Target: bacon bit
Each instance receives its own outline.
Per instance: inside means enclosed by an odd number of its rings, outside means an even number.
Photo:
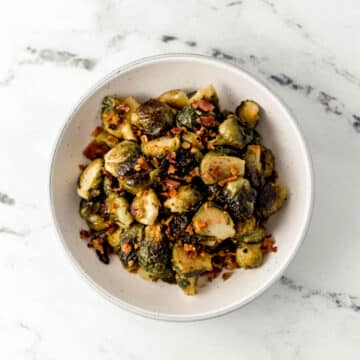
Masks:
[[[159,167],[159,162],[157,158],[153,158],[151,161],[152,165],[157,168]]]
[[[113,191],[118,192],[122,192],[123,190],[123,188],[119,187],[115,187],[117,188],[113,188]]]
[[[214,144],[210,143],[208,143],[207,146],[208,149],[211,150],[215,150],[215,148]]]
[[[131,107],[127,104],[123,102],[119,102],[121,103],[118,103],[115,107],[116,110],[120,112],[126,113],[129,112],[130,108]]]
[[[148,142],[148,138],[147,135],[141,135],[140,138],[143,143],[144,143]]]
[[[79,168],[82,172],[86,167],[86,165],[80,164],[79,167]]]
[[[202,136],[204,133],[206,129],[204,128],[206,127],[201,126],[201,127],[196,133],[197,136]]]
[[[224,264],[225,262],[225,267],[227,270],[231,270],[235,269],[237,265],[235,256],[233,256],[229,255],[231,256],[226,256],[225,259]]]
[[[180,182],[173,180],[169,179],[165,179],[164,181],[166,185],[170,187],[174,187],[176,188],[180,186],[181,184]]]
[[[102,254],[104,254],[104,249],[102,243],[102,239],[99,238],[97,239],[92,240],[90,244],[89,245]]]
[[[208,222],[206,221],[202,222],[198,221],[197,220],[194,224],[195,227],[197,232],[200,232],[208,227]]]
[[[238,174],[238,170],[235,166],[231,166],[230,168],[230,172],[232,176],[237,176]]]
[[[209,131],[209,136],[212,137],[216,137],[217,135],[215,131]]]
[[[91,136],[96,137],[104,130],[100,127],[98,126],[92,131]]]
[[[169,196],[168,192],[162,192],[159,194],[163,197],[168,198]]]
[[[143,133],[139,130],[136,130],[135,133],[138,138],[141,138],[142,134]]]
[[[175,215],[170,215],[164,222],[165,225],[169,225],[172,220],[173,220],[174,216]]]
[[[89,231],[83,229],[81,230],[80,231],[80,237],[81,239],[85,239],[89,238],[90,234]]]
[[[176,171],[177,170],[175,166],[171,164],[170,165],[168,169],[168,174],[174,174]]]
[[[195,246],[190,244],[184,244],[183,249],[184,247],[185,252],[195,252],[196,250]]]
[[[192,177],[199,176],[200,176],[200,172],[199,167],[197,167],[193,168],[190,172],[190,174]]]
[[[85,149],[83,151],[84,156],[86,156],[89,160],[93,160],[97,158],[102,158],[108,151],[109,150],[108,147],[102,144],[98,144],[94,139],[93,141],[89,143]]]
[[[166,161],[167,159],[170,163],[174,164],[177,162],[174,160],[176,157],[176,153],[174,152],[169,153],[166,157]]]
[[[104,175],[110,178],[112,178],[112,175],[104,168],[102,168],[102,171]]]
[[[123,245],[122,243],[121,250],[126,254],[130,253],[132,249],[132,245],[128,243],[124,243]]]
[[[169,196],[171,197],[175,197],[177,195],[177,191],[175,189],[171,189],[169,192]]]
[[[186,127],[174,127],[176,128],[172,128],[170,131],[172,134],[177,135],[182,134],[180,133],[185,132],[187,131]]]
[[[183,142],[181,146],[183,147],[181,148],[188,149],[191,147],[191,144],[187,142]]]
[[[138,158],[137,163],[134,167],[135,171],[148,170],[149,168],[149,166],[146,161],[145,157],[141,156],[143,157]]]
[[[226,272],[224,273],[223,273],[222,277],[224,281],[228,280],[233,274],[233,272]]]
[[[210,112],[210,111],[214,110],[215,106],[211,103],[208,101],[204,99],[203,99],[193,102],[192,107],[195,109],[200,109],[206,112]]]
[[[261,247],[263,254],[266,254],[272,252],[276,252],[277,250],[277,246],[275,246],[275,242],[271,236],[272,235],[265,237],[263,241],[262,248]]]
[[[132,273],[136,274],[138,271],[138,269],[136,268],[134,269],[130,269],[129,272]]]
[[[231,176],[218,182],[219,185],[222,186],[223,186],[227,183],[233,181],[234,181],[238,178],[235,176]]]
[[[191,235],[194,233],[193,228],[191,224],[190,224],[186,227],[185,231]]]
[[[200,124],[206,127],[215,127],[219,125],[219,122],[212,116],[203,116],[199,118],[198,121]]]

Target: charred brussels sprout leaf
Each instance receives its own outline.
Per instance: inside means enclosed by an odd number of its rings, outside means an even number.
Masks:
[[[241,103],[236,109],[236,114],[239,118],[241,123],[245,126],[249,127],[250,128],[255,128],[258,124],[258,123],[260,116],[260,106],[254,101],[250,100],[246,100]]]
[[[114,147],[118,142],[118,140],[117,138],[106,131],[104,130],[102,130],[96,137],[95,139],[97,143],[106,145],[110,148]]]
[[[259,195],[257,205],[258,203],[258,210],[260,214],[263,218],[267,218],[272,215],[280,209],[284,204],[288,194],[286,187],[279,183],[267,183],[262,189]]]
[[[199,117],[194,108],[190,106],[186,106],[178,112],[176,116],[176,125],[179,127],[185,126],[187,128],[191,130],[192,129],[197,125],[197,120]]]
[[[141,242],[140,247],[138,253],[139,262],[141,266],[149,275],[152,280],[156,280],[161,278],[166,275],[170,260],[170,251],[167,243],[162,233],[161,227],[158,223],[157,225],[150,225],[146,226],[145,231],[145,237]]]
[[[151,135],[158,135],[162,131],[167,128],[171,126],[173,122],[173,113],[171,108],[166,104],[158,100],[152,99],[142,104],[133,115],[131,120],[132,124],[138,128],[146,134]]]
[[[200,202],[202,198],[201,194],[198,190],[194,188],[189,185],[185,185],[180,187],[177,191],[176,195],[167,199],[164,203],[164,206],[174,213],[181,213],[190,211],[194,209]]]
[[[101,188],[102,177],[103,159],[95,159],[89,164],[87,166],[83,171],[80,176],[78,182],[77,193],[82,199],[88,200],[97,196],[100,195],[101,191],[100,186]]]
[[[263,147],[262,148],[262,162],[263,170],[265,178],[270,177],[273,173],[275,166],[275,159],[273,154],[271,150],[267,148]]]
[[[263,254],[261,248],[255,245],[244,245],[236,249],[236,261],[238,265],[239,266],[245,268],[253,268],[257,267],[261,265],[263,261]]]

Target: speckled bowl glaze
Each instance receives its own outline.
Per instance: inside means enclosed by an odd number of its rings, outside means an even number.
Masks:
[[[310,157],[302,135],[294,118],[284,104],[266,87],[247,73],[236,66],[204,56],[185,54],[171,54],[142,59],[122,67],[107,76],[90,90],[71,113],[60,134],[54,150],[50,173],[50,198],[53,217],[58,233],[67,253],[85,280],[109,300],[122,308],[151,318],[176,321],[188,321],[205,319],[221,315],[241,307],[261,294],[279,278],[294,257],[305,235],[311,215],[313,199],[313,177]],[[185,297],[178,287],[160,282],[147,282],[125,271],[121,266],[117,258],[113,258],[110,265],[106,266],[99,262],[94,252],[89,250],[84,242],[79,239],[79,230],[85,226],[78,213],[79,199],[76,194],[76,184],[79,173],[78,164],[86,162],[81,152],[90,139],[90,133],[100,122],[100,106],[104,95],[115,94],[122,96],[133,95],[141,101],[170,89],[178,88],[192,90],[207,86],[210,82],[214,85],[219,95],[221,107],[232,109],[243,99],[253,99],[263,106],[264,114],[259,127],[266,143],[274,152],[281,181],[290,189],[290,196],[283,210],[271,218],[268,228],[277,241],[278,251],[267,257],[263,266],[252,270],[238,269],[226,283],[220,277],[205,287],[200,289],[198,295],[193,297]]]

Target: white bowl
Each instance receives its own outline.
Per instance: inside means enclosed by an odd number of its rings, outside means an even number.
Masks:
[[[247,73],[235,66],[212,58],[196,55],[174,54],[153,57],[136,61],[113,72],[92,88],[76,107],[66,122],[57,142],[53,156],[50,177],[50,199],[54,222],[66,251],[80,272],[89,283],[109,300],[123,308],[148,317],[165,320],[184,321],[204,319],[221,315],[240,307],[257,297],[279,278],[295,255],[307,230],[312,210],[313,194],[313,179],[311,161],[303,138],[294,118],[277,96]],[[222,108],[234,109],[242,99],[253,99],[261,105],[265,113],[260,125],[260,130],[266,143],[275,153],[277,169],[280,175],[280,181],[290,189],[290,195],[286,206],[268,223],[268,229],[276,239],[278,251],[267,256],[265,263],[261,267],[251,270],[238,269],[226,283],[220,277],[200,290],[198,295],[193,297],[185,297],[178,287],[160,282],[147,282],[136,276],[123,270],[117,258],[113,258],[110,265],[106,266],[97,259],[95,252],[88,249],[85,242],[79,239],[79,230],[85,226],[78,213],[79,199],[76,194],[76,183],[79,172],[78,165],[85,162],[82,151],[90,139],[90,133],[100,122],[100,107],[103,96],[111,94],[117,94],[122,96],[133,95],[141,100],[158,95],[167,90],[177,88],[192,90],[207,86],[209,82],[213,84],[218,92]]]

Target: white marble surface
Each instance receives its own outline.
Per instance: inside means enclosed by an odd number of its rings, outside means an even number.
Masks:
[[[210,359],[319,359],[358,358],[360,351],[360,220],[359,216],[360,178],[359,156],[360,152],[360,49],[358,45],[360,5],[356,0],[331,1],[253,0],[226,1],[104,0],[9,0],[0,2],[0,128],[1,132],[0,151],[1,168],[0,185],[0,359],[184,359],[198,359],[201,355]],[[286,101],[296,114],[310,146],[316,172],[316,202],[312,224],[302,249],[281,280],[262,296],[245,308],[223,317],[203,322],[183,324],[156,322],[127,313],[113,306],[88,287],[78,275],[66,257],[51,225],[48,201],[48,168],[52,146],[69,110],[90,85],[114,68],[136,58],[164,52],[194,52],[229,59],[261,78]]]

